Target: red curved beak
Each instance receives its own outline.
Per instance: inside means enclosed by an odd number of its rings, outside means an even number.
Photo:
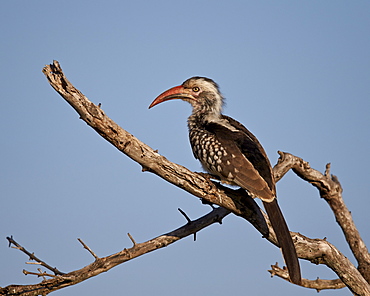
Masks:
[[[171,88],[161,94],[150,104],[149,109],[158,104],[169,100],[176,99],[194,99],[191,95],[187,93],[182,85]]]

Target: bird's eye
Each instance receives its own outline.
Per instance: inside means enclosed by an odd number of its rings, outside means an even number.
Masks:
[[[191,89],[195,92],[199,92],[200,90],[200,88],[198,87],[194,87]]]

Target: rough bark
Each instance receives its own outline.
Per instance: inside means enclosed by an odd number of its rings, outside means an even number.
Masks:
[[[146,242],[141,243],[137,243],[131,238],[133,242],[133,246],[106,257],[98,258],[83,242],[83,246],[89,250],[95,258],[94,262],[78,270],[67,273],[58,272],[58,275],[54,276],[50,279],[44,279],[40,284],[26,285],[10,285],[0,289],[0,295],[20,295],[24,296],[39,295],[45,295],[51,292],[70,286],[74,285],[107,271],[118,265],[145,254],[167,246],[183,238],[195,233],[208,226],[214,223],[220,223],[224,217],[231,212],[221,207],[212,211],[208,214],[194,221],[190,221],[185,225],[175,230],[152,239]],[[27,254],[32,254],[26,250],[13,240],[13,238],[8,238],[10,243],[20,248]],[[33,273],[22,271],[26,274],[32,274],[45,277],[46,273]],[[44,263],[42,260],[38,259],[37,262]]]
[[[328,203],[334,214],[337,222],[341,229],[352,252],[358,263],[358,269],[364,278],[369,283],[370,281],[370,256],[365,243],[361,237],[359,232],[352,218],[351,212],[349,211],[344,202],[342,195],[342,188],[337,177],[330,174],[330,164],[327,164],[325,173],[323,174],[311,168],[308,162],[305,161],[300,158],[287,153],[279,152],[280,156],[279,163],[285,165],[281,167],[281,172],[275,177],[279,179],[291,168],[299,177],[315,186],[319,191],[321,197]]]
[[[45,294],[64,287],[76,284],[90,277],[94,276],[128,260],[172,243],[205,227],[215,222],[220,222],[223,217],[231,212],[248,220],[267,240],[276,245],[276,239],[267,217],[254,201],[243,190],[232,190],[212,181],[207,175],[192,172],[180,165],[173,163],[120,127],[109,118],[105,114],[101,108],[90,101],[66,79],[58,61],[44,67],[43,72],[52,86],[77,112],[84,121],[119,150],[141,165],[144,171],[148,171],[156,174],[167,181],[185,190],[209,203],[218,205],[223,208],[214,209],[211,213],[176,230],[139,245],[133,239],[134,247],[103,258],[98,258],[88,247],[84,245],[95,258],[93,263],[81,269],[65,274],[59,274],[54,272],[55,276],[36,285],[22,286],[11,285],[0,289],[0,295],[34,295]],[[308,238],[298,233],[291,233],[299,258],[307,260],[315,264],[325,264],[337,274],[340,279],[326,280],[302,280],[302,286],[313,288],[318,290],[340,288],[345,285],[356,295],[370,295],[369,276],[369,256],[366,246],[361,237],[342,198],[342,191],[338,178],[330,175],[329,165],[324,175],[310,167],[309,164],[300,158],[288,153],[279,152],[280,156],[279,163],[273,168],[276,181],[280,180],[288,170],[292,170],[301,178],[315,186],[320,191],[320,196],[328,202],[334,214],[359,265],[358,269],[334,246],[325,240]],[[271,273],[285,279],[289,278],[285,269],[281,269],[274,265]],[[37,274],[43,276],[46,274]]]

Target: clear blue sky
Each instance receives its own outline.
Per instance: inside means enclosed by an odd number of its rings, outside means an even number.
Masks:
[[[365,241],[370,244],[369,219],[370,82],[370,1],[220,1],[2,1],[0,5],[1,57],[1,127],[2,131],[0,185],[1,204],[0,227],[0,285],[35,283],[40,279],[22,275],[22,269],[34,270],[32,266],[25,265],[26,255],[8,247],[5,237],[10,235],[50,264],[66,272],[80,268],[92,262],[92,258],[76,240],[81,237],[99,256],[106,256],[132,245],[126,233],[130,232],[137,242],[142,242],[183,225],[184,219],[176,210],[180,207],[192,218],[197,218],[210,210],[195,198],[149,173],[142,173],[140,167],[115,149],[78,118],[77,114],[48,84],[40,69],[54,59],[60,62],[69,80],[95,103],[101,103],[106,114],[127,130],[171,160],[196,171],[201,170],[189,147],[186,122],[191,107],[180,101],[169,102],[148,111],[148,105],[161,92],[195,75],[207,76],[219,83],[228,103],[224,112],[242,122],[261,140],[273,164],[277,159],[277,150],[287,151],[303,158],[321,172],[329,161],[344,189],[344,198]],[[316,291],[293,286],[277,278],[270,279],[267,269],[277,261],[284,264],[279,250],[264,240],[250,224],[238,217],[228,216],[222,225],[214,225],[199,233],[197,242],[187,238],[167,248],[136,259],[76,286],[59,291],[55,295],[247,295],[315,295]],[[353,259],[331,212],[313,187],[289,173],[277,186],[280,203],[291,229],[313,238],[326,238],[351,259]],[[302,273],[305,278],[336,278],[327,268],[302,262]],[[345,289],[340,291],[322,291],[320,295],[352,295]]]

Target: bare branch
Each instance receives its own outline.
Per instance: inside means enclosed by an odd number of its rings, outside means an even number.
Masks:
[[[26,275],[37,275],[39,277],[43,277],[45,281],[46,277],[45,279],[46,276],[51,277],[55,277],[55,275],[52,275],[45,272],[42,272],[41,269],[38,269],[39,272],[38,273],[26,271],[27,270],[23,270],[23,273]]]
[[[322,290],[329,289],[340,289],[345,287],[344,283],[339,279],[327,280],[316,278],[318,279],[314,280],[302,279],[301,286],[308,288],[317,290],[318,293]],[[289,281],[289,275],[288,270],[284,268],[280,268],[277,263],[276,264],[271,266],[272,270],[269,270],[269,271],[273,277],[275,275],[287,281]]]
[[[92,248],[89,248],[79,237],[78,240],[87,251],[88,249],[88,251],[96,260],[100,258],[90,249]]]
[[[9,246],[14,245],[16,249],[18,249],[24,253],[29,256],[29,260],[33,260],[37,262],[41,265],[50,270],[56,275],[61,275],[65,274],[57,269],[58,268],[52,267],[45,262],[40,259],[34,255],[35,254],[28,251],[14,240],[12,236],[9,237],[7,237],[7,239],[9,242]]]
[[[264,217],[255,201],[243,190],[233,190],[212,182],[208,175],[195,173],[182,166],[169,161],[156,150],[153,149],[123,129],[107,116],[101,108],[90,101],[67,80],[58,62],[54,61],[52,65],[47,65],[42,69],[52,87],[73,107],[84,121],[115,147],[142,166],[144,170],[154,173],[169,182],[185,190],[195,196],[204,199],[209,203],[219,205],[248,220],[252,221],[257,230],[268,237],[268,230]]]
[[[231,212],[221,207],[212,210],[211,212],[194,221],[166,234],[162,235],[143,243],[135,243],[133,247],[121,251],[115,254],[102,258],[98,258],[92,263],[79,270],[74,271],[61,275],[56,276],[52,279],[44,280],[41,283],[32,285],[10,285],[0,289],[0,295],[21,295],[28,296],[48,294],[53,291],[77,284],[87,279],[109,270],[118,265],[145,254],[167,246],[200,230],[209,226],[214,223],[218,223]],[[37,273],[25,272],[28,274],[34,274],[38,276],[44,276],[48,275],[41,272]]]
[[[167,181],[212,204],[216,204],[246,219],[271,242],[276,244],[276,240],[268,221],[255,202],[242,190],[234,190],[226,188],[217,182],[213,182],[206,176],[192,172],[182,166],[172,163],[152,149],[121,128],[105,115],[101,109],[90,101],[66,79],[58,62],[54,61],[52,65],[45,66],[43,71],[52,86],[78,113],[82,119],[103,137],[117,148],[142,166],[143,170],[153,172]],[[366,247],[359,235],[355,238],[360,239],[361,245],[356,247],[352,237],[346,235],[347,229],[356,229],[349,212],[341,199],[341,187],[336,178],[328,176],[329,172],[324,175],[310,168],[308,163],[297,157],[286,153],[282,153],[278,164],[274,169],[276,180],[280,179],[289,169],[293,170],[298,176],[316,186],[320,190],[320,195],[330,203],[338,205],[332,207],[335,214],[340,207],[345,213],[344,217],[336,216],[354,253],[358,253],[356,257],[360,265],[367,267],[368,255]],[[336,248],[324,240],[313,240],[296,233],[292,233],[299,257],[317,264],[321,263],[331,267],[355,295],[370,295],[370,287],[357,270]],[[366,249],[366,254],[358,254]],[[194,223],[189,223],[189,228]]]
[[[132,242],[134,246],[137,244],[133,237],[132,237],[130,233],[127,233],[128,236]]]
[[[337,222],[341,228],[350,247],[350,248],[358,263],[358,269],[367,281],[370,282],[370,256],[367,248],[352,218],[351,213],[346,206],[342,197],[342,188],[336,176],[330,174],[330,164],[327,164],[325,174],[311,168],[309,163],[300,158],[288,153],[279,152],[280,156],[279,162],[280,168],[276,171],[277,178],[281,178],[290,168],[301,178],[310,183],[318,189],[321,197],[328,203],[334,214]]]
[[[178,211],[184,216],[188,223],[191,223],[191,220],[188,216],[182,209],[178,208]],[[194,233],[194,237],[193,240],[196,241],[196,233]]]
[[[325,240],[319,239],[313,239],[306,237],[296,232],[293,236],[297,252],[298,257],[308,260],[314,264],[324,264],[334,271],[347,287],[356,295],[370,295],[370,286],[360,273],[347,257],[342,254],[337,248]]]
[[[191,220],[185,212],[179,208],[178,207],[178,211],[184,216],[188,223],[191,223]]]

